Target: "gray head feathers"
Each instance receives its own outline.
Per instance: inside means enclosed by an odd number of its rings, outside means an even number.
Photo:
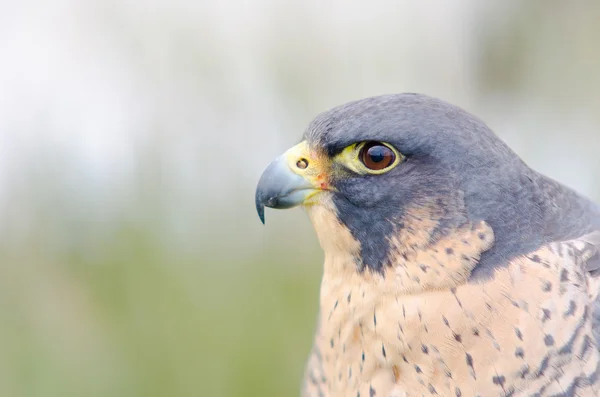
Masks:
[[[410,205],[435,201],[443,212],[439,233],[465,222],[486,221],[493,227],[496,237],[495,247],[486,253],[474,277],[489,275],[494,267],[517,255],[533,250],[544,242],[576,237],[600,227],[600,211],[598,206],[564,186],[533,171],[479,119],[459,108],[441,100],[418,94],[400,94],[375,97],[352,102],[335,108],[321,114],[309,125],[304,137],[310,144],[333,156],[352,143],[364,141],[383,141],[394,145],[406,158],[406,162],[385,175],[371,176],[355,176],[337,181],[338,193],[334,198],[340,219],[363,245],[363,256],[375,270],[384,265],[385,237],[393,231],[388,219],[400,219],[404,210]]]

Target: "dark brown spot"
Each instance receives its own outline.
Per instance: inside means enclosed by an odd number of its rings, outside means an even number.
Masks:
[[[586,359],[586,354],[592,345],[590,336],[585,334],[581,349],[579,356],[578,355],[579,359],[584,360]]]
[[[568,309],[564,312],[563,317],[568,317],[574,315],[575,311],[576,313],[577,306],[576,302],[574,300],[570,300]]]
[[[549,364],[550,357],[549,356],[545,356],[545,357],[542,361],[539,368],[538,369],[536,375],[537,378],[544,376],[545,370],[548,368]]]
[[[347,302],[350,303],[351,301],[351,297],[352,293],[350,293],[352,292],[348,293],[347,298]]]
[[[466,353],[466,364],[470,367],[472,371],[472,375],[475,380],[476,378],[475,373],[474,364],[472,356],[468,353]]]
[[[494,376],[492,379],[494,384],[503,387],[503,384],[504,386],[506,380],[505,376],[501,375],[499,376]]]
[[[518,339],[522,341],[523,341],[523,336],[521,330],[519,328],[515,328],[515,333]]]
[[[442,315],[442,319],[445,325],[448,326],[449,326],[449,323],[446,317]]]
[[[548,281],[544,281],[542,286],[542,290],[545,292],[550,292],[552,289],[552,283]]]
[[[544,340],[545,345],[548,346],[553,346],[554,344],[554,340],[553,336],[548,334],[549,335],[545,335]]]
[[[540,263],[541,261],[540,257],[537,255],[533,255],[531,259],[532,261],[536,263]]]
[[[429,352],[428,347],[426,345],[422,344],[421,349],[423,353],[427,355]]]
[[[460,334],[453,333],[453,336],[456,341],[460,343],[462,342],[462,338]]]
[[[458,297],[457,298],[456,292],[456,288],[454,287],[453,286],[450,290],[453,295],[455,298],[460,308],[464,307],[463,306],[462,303]]]
[[[454,254],[454,250],[453,249],[449,247],[450,248],[446,248],[445,252],[447,253],[445,254],[452,255]]]
[[[417,365],[414,365],[414,368],[417,374],[423,373],[422,372],[421,368]]]
[[[430,382],[428,385],[428,389],[431,394],[437,394],[436,390],[432,384]]]
[[[551,319],[551,313],[549,309],[543,308],[542,310],[543,314],[542,318],[542,322],[546,322],[546,321]]]
[[[333,348],[334,346],[334,341],[332,337],[330,340],[330,347]]]
[[[479,235],[478,236],[480,240],[485,240],[485,234],[481,232],[477,234]]]
[[[522,379],[523,379],[529,374],[530,370],[529,366],[526,363],[520,370],[520,374]]]
[[[376,391],[375,390],[372,386],[371,384],[370,386],[369,395],[370,397],[374,397],[376,395]]]
[[[462,393],[460,389],[461,388],[456,387],[455,389],[455,393],[456,397],[462,397]]]
[[[473,328],[472,331],[473,335],[475,336],[479,336],[480,334],[478,329],[477,328]]]
[[[386,351],[384,346],[382,343],[382,353],[384,358],[388,357],[386,355]]]
[[[563,269],[561,273],[560,281],[562,282],[566,282],[569,281],[569,273],[567,269]]]
[[[515,351],[515,356],[519,358],[524,358],[524,351],[522,347],[517,347]]]

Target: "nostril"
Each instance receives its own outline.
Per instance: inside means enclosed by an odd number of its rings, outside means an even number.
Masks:
[[[301,159],[297,161],[296,166],[300,169],[306,169],[308,166],[308,162],[305,158],[301,158]]]
[[[278,201],[278,197],[272,197],[267,200],[265,204],[270,207],[273,207],[277,205]]]

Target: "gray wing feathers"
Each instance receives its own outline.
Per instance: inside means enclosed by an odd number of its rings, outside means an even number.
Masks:
[[[596,231],[585,235],[577,239],[578,243],[583,246],[582,250],[578,253],[584,262],[584,266],[589,273],[589,281],[588,285],[590,297],[593,299],[592,308],[592,331],[600,350],[600,231]]]
[[[584,243],[584,247],[580,255],[584,261],[585,265],[587,271],[590,272],[592,277],[600,276],[600,231],[595,231],[578,238],[577,240]]]

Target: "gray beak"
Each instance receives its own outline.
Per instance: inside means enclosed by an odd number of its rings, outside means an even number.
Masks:
[[[290,157],[288,151],[273,161],[264,171],[258,183],[255,196],[256,209],[260,219],[264,225],[264,206],[277,209],[285,209],[294,207],[302,204],[316,190],[311,182],[306,178],[298,174],[291,169],[290,164],[295,164],[295,161],[290,161]]]

